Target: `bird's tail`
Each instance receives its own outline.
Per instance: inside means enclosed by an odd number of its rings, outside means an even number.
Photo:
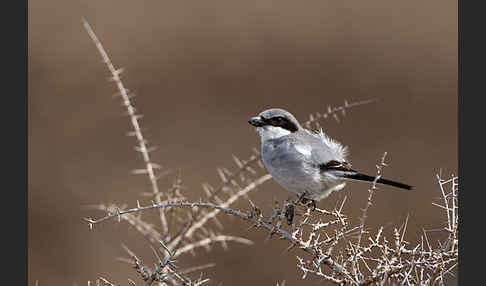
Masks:
[[[348,173],[342,176],[345,178],[351,179],[355,180],[371,182],[375,181],[376,177],[367,175],[366,174],[356,173]],[[376,182],[380,184],[388,185],[396,187],[402,189],[411,190],[412,186],[398,182],[385,179],[379,178]]]

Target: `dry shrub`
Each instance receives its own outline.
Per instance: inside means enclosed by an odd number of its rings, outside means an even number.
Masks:
[[[132,264],[144,285],[201,285],[209,283],[209,279],[201,277],[190,278],[190,274],[215,265],[211,264],[182,267],[175,264],[175,259],[202,247],[210,249],[213,244],[219,243],[224,247],[230,242],[252,245],[250,240],[221,233],[222,226],[217,218],[220,214],[236,216],[253,227],[268,232],[269,237],[285,240],[290,244],[287,250],[299,249],[296,266],[303,272],[302,280],[312,275],[339,285],[444,285],[444,276],[456,268],[458,257],[458,238],[457,234],[458,216],[458,178],[454,176],[448,179],[437,178],[443,200],[442,204],[434,204],[443,210],[447,220],[447,225],[437,230],[445,233],[445,239],[436,246],[431,246],[425,230],[418,245],[411,245],[406,239],[408,216],[401,229],[394,229],[392,237],[385,237],[383,225],[373,232],[366,230],[366,219],[376,187],[376,180],[369,186],[369,195],[362,212],[358,225],[352,226],[343,211],[346,198],[332,210],[317,209],[311,210],[291,200],[277,202],[269,215],[265,216],[262,210],[249,199],[248,194],[272,177],[264,170],[258,150],[248,159],[233,157],[236,167],[232,170],[222,168],[216,169],[222,181],[218,187],[202,184],[207,199],[196,202],[188,202],[182,193],[180,173],[174,176],[173,184],[163,189],[159,188],[158,179],[166,174],[160,171],[160,167],[149,158],[151,149],[144,138],[139,122],[140,115],[133,106],[130,93],[120,78],[121,70],[115,68],[97,37],[87,22],[83,19],[83,24],[106,64],[118,89],[123,103],[127,110],[133,131],[128,134],[137,138],[137,149],[141,154],[146,167],[134,171],[135,174],[146,174],[151,184],[152,204],[143,206],[137,201],[136,207],[129,209],[123,206],[111,205],[94,205],[95,209],[103,211],[107,214],[97,219],[85,218],[91,230],[98,224],[113,218],[126,222],[147,238],[157,260],[153,267],[146,266],[128,247],[124,246],[129,258],[125,260]],[[347,109],[374,101],[373,100],[350,103],[346,101],[342,106],[328,107],[326,111],[311,114],[303,126],[307,128],[319,128],[319,121],[329,118],[339,119],[339,115],[344,116]],[[160,229],[142,218],[140,213],[158,208]],[[247,210],[234,209],[230,206],[239,199],[246,199],[250,205]],[[116,285],[101,277],[87,285]],[[377,166],[377,179],[380,178],[385,162],[386,152]],[[294,218],[289,225],[288,218],[289,210],[293,210]],[[137,285],[135,281],[129,280],[129,285]]]

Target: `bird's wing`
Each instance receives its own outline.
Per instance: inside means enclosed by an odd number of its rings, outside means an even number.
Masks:
[[[330,172],[339,177],[355,180],[372,182],[376,180],[377,183],[393,186],[398,188],[410,190],[413,187],[402,183],[381,178],[376,179],[376,177],[363,174],[351,168],[351,164],[346,161],[347,152],[347,148],[338,142],[333,140],[326,135],[321,131],[318,133],[313,133],[307,131],[308,136],[305,141],[310,142],[309,145],[312,146],[310,159],[311,157],[312,164],[316,166],[320,169],[321,173]]]
[[[346,163],[346,158],[348,153],[347,148],[336,141],[327,136],[321,129],[320,132],[314,132],[306,131],[308,141],[312,148],[311,154],[311,158],[314,164],[318,165],[325,164],[332,161]]]
[[[319,165],[320,170],[323,171],[339,171],[347,173],[357,173],[357,171],[353,170],[348,162],[342,161],[331,160],[326,163],[323,163]]]

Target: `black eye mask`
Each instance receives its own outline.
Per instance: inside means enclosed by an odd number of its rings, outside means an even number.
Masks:
[[[276,116],[278,117],[271,117],[273,118],[266,119],[262,117],[262,120],[268,125],[274,126],[276,127],[280,127],[287,130],[291,132],[296,132],[298,129],[296,125],[286,118],[281,116]]]

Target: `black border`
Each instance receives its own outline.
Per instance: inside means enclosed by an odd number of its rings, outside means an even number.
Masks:
[[[486,140],[483,139],[485,131],[484,127],[486,111],[483,103],[486,96],[484,71],[486,66],[484,55],[486,48],[484,41],[484,10],[481,1],[468,1],[458,0],[458,156],[459,160],[458,164],[460,190],[459,195],[459,254],[458,285],[477,285],[484,284],[483,274],[484,270],[484,244],[485,238],[484,233],[486,200],[481,198],[485,194],[484,185],[481,181],[485,176],[484,171]],[[466,173],[465,162],[468,162],[469,166]]]
[[[28,148],[27,141],[28,131],[27,127],[28,91],[27,73],[28,69],[28,0],[5,2],[3,6],[2,29],[2,65],[1,69],[2,73],[2,100],[0,116],[1,124],[2,151],[1,195],[2,245],[5,253],[2,258],[5,265],[6,275],[2,275],[2,285],[27,285],[28,271],[27,216],[28,212],[27,205],[27,190],[28,186],[27,169],[28,164],[27,157]]]

